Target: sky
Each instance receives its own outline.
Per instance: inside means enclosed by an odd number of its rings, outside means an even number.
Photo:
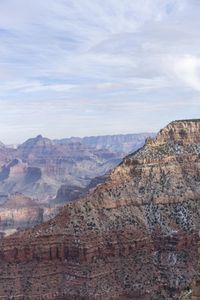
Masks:
[[[0,0],[0,140],[6,143],[19,143],[31,137],[41,134],[50,138],[62,138],[72,136],[82,136],[147,132],[157,131],[171,121],[176,119],[199,118],[200,114],[200,0],[194,0],[41,0]]]

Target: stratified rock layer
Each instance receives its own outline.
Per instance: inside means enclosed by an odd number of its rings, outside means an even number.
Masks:
[[[185,289],[195,277],[198,257],[197,248],[199,224],[200,196],[200,121],[177,121],[170,124],[158,134],[156,140],[148,140],[144,147],[135,153],[126,157],[120,165],[114,169],[105,183],[99,186],[90,194],[77,202],[67,205],[57,217],[50,221],[29,230],[19,233],[1,241],[0,248],[0,296],[4,299],[27,299],[106,300],[147,300],[178,299],[180,291]],[[184,134],[180,133],[184,127]]]
[[[108,135],[100,136],[92,136],[80,138],[81,137],[73,137],[59,140],[55,140],[55,143],[60,144],[68,144],[76,142],[80,142],[80,143],[90,147],[90,148],[98,150],[106,149],[112,152],[117,153],[123,153],[124,155],[132,152],[135,151],[145,144],[144,143],[144,142],[147,137],[156,135],[153,133],[151,133],[147,132],[149,133],[129,134]]]
[[[31,199],[30,198],[18,193],[16,193],[8,198],[4,203],[0,205],[0,232],[7,234],[11,233],[19,228],[24,228],[33,226],[42,223],[43,219],[43,209],[39,207],[39,206],[36,202]]]

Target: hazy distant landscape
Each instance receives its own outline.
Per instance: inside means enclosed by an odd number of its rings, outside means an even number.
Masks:
[[[1,166],[0,173],[0,231],[8,234],[17,229],[33,226],[43,222],[55,216],[64,204],[84,196],[88,191],[104,181],[104,175],[121,162],[123,157],[143,146],[147,137],[152,137],[156,134],[150,133],[142,133],[140,134],[116,135],[79,138],[69,138],[58,140],[51,140],[40,135],[34,138],[31,138],[14,148],[5,145],[1,142],[0,153]]]

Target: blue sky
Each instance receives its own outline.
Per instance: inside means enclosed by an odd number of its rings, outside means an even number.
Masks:
[[[17,143],[38,134],[53,138],[72,136],[96,135],[152,131],[158,130],[172,120],[184,118],[200,118],[200,1],[196,0],[45,0],[0,0],[0,140],[6,143]]]

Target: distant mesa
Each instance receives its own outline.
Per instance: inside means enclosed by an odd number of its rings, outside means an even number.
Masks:
[[[53,140],[57,143],[62,144],[67,144],[71,142],[80,142],[85,145],[97,150],[104,149],[106,149],[116,153],[116,152],[120,152],[126,154],[133,152],[143,145],[146,138],[150,136],[155,136],[155,133],[141,133],[137,134],[125,134],[115,135],[95,136],[85,137],[81,138],[75,137],[57,140]]]

